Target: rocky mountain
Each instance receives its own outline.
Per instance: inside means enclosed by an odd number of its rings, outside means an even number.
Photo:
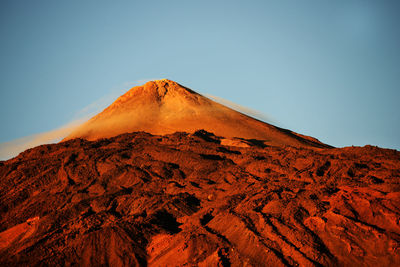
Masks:
[[[133,89],[62,142],[30,149],[7,161],[0,161],[0,266],[58,266],[284,266],[400,266],[400,152],[371,146],[359,147],[333,148],[310,138],[261,122],[222,106],[170,81],[156,81]],[[154,110],[154,117],[134,116],[136,110],[143,116],[145,110]],[[120,124],[114,124],[112,116],[121,117]],[[174,115],[174,103],[183,111]],[[235,133],[235,121],[242,127]],[[206,118],[214,113],[216,118]],[[164,128],[170,121],[172,127]]]
[[[119,98],[102,112],[95,116],[63,140],[68,140],[79,137],[88,140],[96,140],[100,138],[106,138],[129,132],[144,131],[153,134],[169,134],[179,131],[192,133],[197,130],[202,129],[227,138],[235,137],[262,140],[271,145],[287,145],[307,147],[329,147],[316,139],[298,134],[288,130],[279,128],[245,115],[213,101],[173,81],[165,79],[148,82],[142,86],[138,86],[133,88]]]

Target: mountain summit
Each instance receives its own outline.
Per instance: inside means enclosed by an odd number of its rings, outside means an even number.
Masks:
[[[268,145],[289,145],[299,147],[328,147],[316,139],[298,134],[269,124],[250,117],[207,98],[173,81],[165,79],[148,82],[141,86],[133,87],[103,111],[89,120],[68,136],[64,141],[79,137],[89,140],[112,137],[123,133],[143,131],[153,134],[169,134],[180,131],[185,132],[193,132],[202,129],[227,138],[239,138],[263,140]]]
[[[371,146],[360,147],[332,148],[317,141],[254,119],[210,100],[172,81],[160,79],[132,89],[69,136],[66,141],[32,148],[7,161],[0,161],[0,266],[400,266],[400,152]]]

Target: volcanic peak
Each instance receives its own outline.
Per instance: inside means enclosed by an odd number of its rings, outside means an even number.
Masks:
[[[186,88],[175,82],[171,80],[165,79],[150,81],[141,86],[134,87],[127,92],[116,100],[110,107],[114,107],[134,103],[129,103],[134,100],[135,104],[142,102],[148,104],[161,103],[167,95],[172,98],[181,96],[187,100],[194,100],[198,94],[191,90]]]
[[[328,147],[314,139],[296,134],[288,130],[282,129],[250,117],[211,100],[173,81],[165,79],[146,82],[143,86],[134,87],[119,98],[102,112],[98,114],[72,132],[64,141],[78,137],[90,140],[96,140],[100,138],[107,138],[130,132],[142,131],[154,134],[171,134],[175,132],[185,132],[192,133],[198,130],[203,129],[226,138],[239,138],[263,140],[270,145],[287,145],[309,147]]]

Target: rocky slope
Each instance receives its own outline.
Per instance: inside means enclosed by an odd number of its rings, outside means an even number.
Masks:
[[[274,126],[245,115],[213,101],[173,81],[165,79],[148,82],[142,86],[134,87],[119,98],[102,112],[98,114],[73,132],[65,140],[76,138],[83,138],[87,140],[96,140],[100,138],[106,138],[129,132],[143,131],[153,134],[170,134],[178,131],[193,132],[199,129],[203,129],[228,138],[238,137],[243,138],[264,140],[272,145],[289,145],[301,147],[329,147],[314,138],[298,134],[291,131]]]
[[[131,133],[94,141],[75,139],[57,144],[40,146],[23,152],[16,158],[0,163],[0,266],[25,265],[94,265],[125,266],[129,265],[156,266],[261,266],[267,264],[271,266],[396,266],[400,265],[400,152],[371,146],[359,147],[317,149],[298,146],[271,146],[262,141],[251,139],[224,139],[204,131],[192,133],[177,133],[166,135],[153,135],[142,132]]]

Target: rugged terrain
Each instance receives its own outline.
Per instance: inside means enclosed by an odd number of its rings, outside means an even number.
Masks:
[[[24,265],[77,266],[198,266],[400,266],[400,152],[369,146],[363,147],[333,148],[315,139],[257,120],[213,101],[170,80],[157,80],[131,89],[103,111],[79,127],[60,143],[33,148],[8,161],[0,161],[0,266]]]
[[[44,145],[28,150],[11,160],[0,162],[0,266],[23,265],[100,265],[123,266],[131,265],[226,266],[321,266],[400,266],[400,151],[372,147],[322,148],[266,145],[264,141],[252,139],[226,139],[205,131],[198,131],[192,134],[180,132],[167,135],[153,135],[142,132],[129,133],[110,138],[93,141],[74,139],[57,144]]]

